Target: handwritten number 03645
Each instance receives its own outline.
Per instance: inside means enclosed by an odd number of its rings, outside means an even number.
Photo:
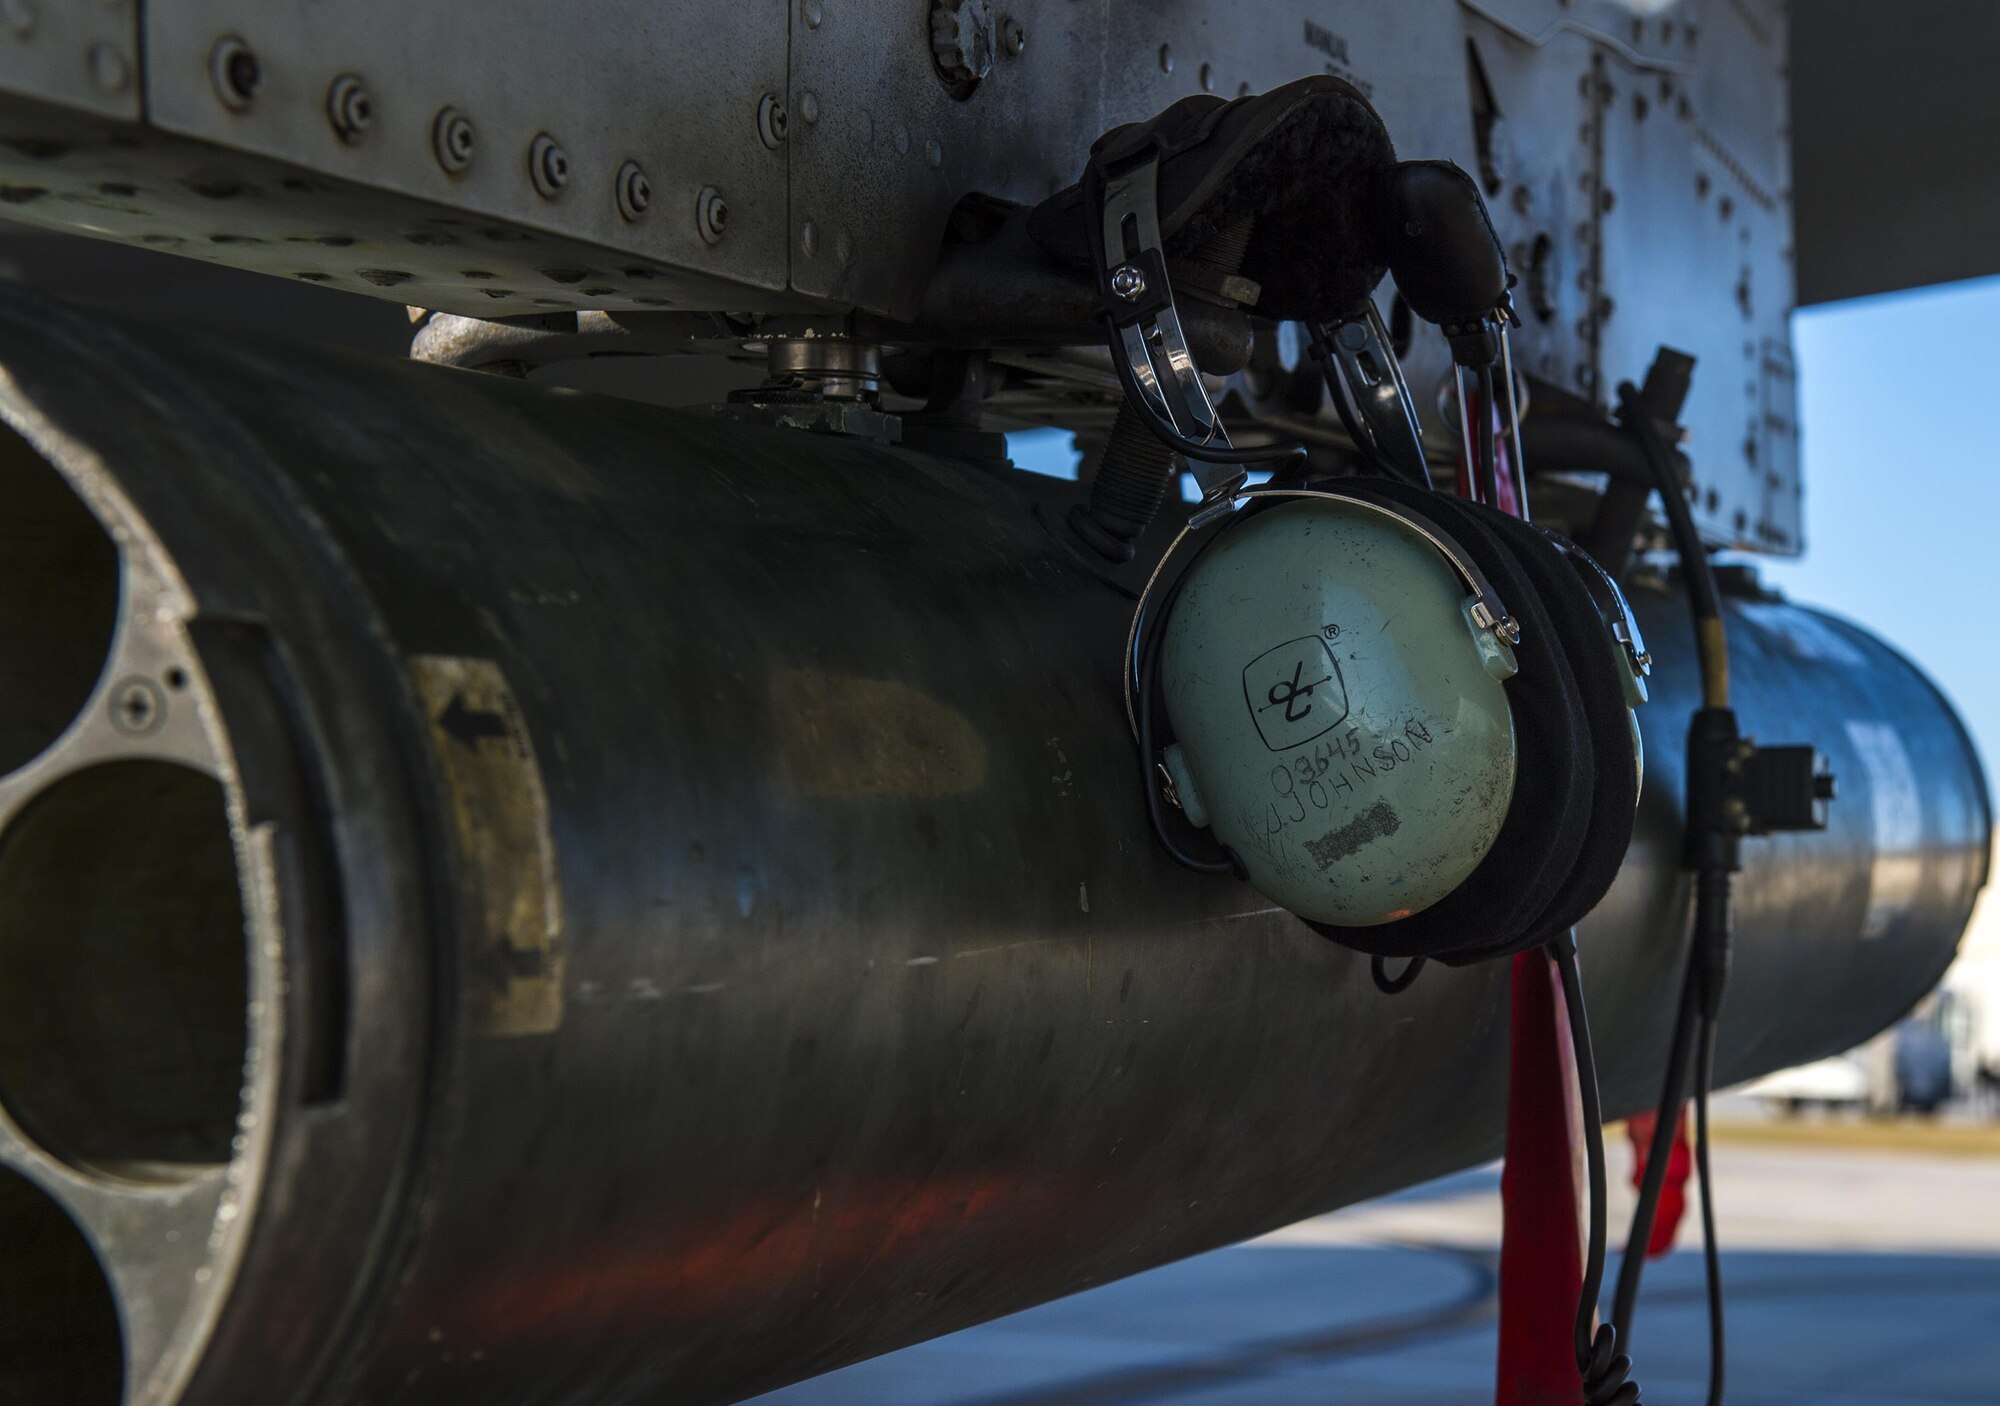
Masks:
[[[1309,798],[1316,809],[1325,810],[1329,803],[1329,798],[1309,760],[1301,759],[1296,763],[1300,772],[1298,780],[1304,784],[1303,792],[1295,782],[1290,768],[1282,765],[1273,769],[1271,780],[1274,790],[1281,799],[1290,801],[1297,813],[1279,818],[1295,822],[1306,817],[1305,801]],[[1274,805],[1272,809],[1276,813],[1278,808]]]

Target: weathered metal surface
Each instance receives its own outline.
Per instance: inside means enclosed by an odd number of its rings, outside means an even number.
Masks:
[[[723,4],[595,3],[587,11],[533,0],[482,0],[476,5],[359,0],[329,6],[305,0],[146,0],[149,122],[162,130],[304,167],[319,174],[454,208],[462,214],[584,242],[724,281],[777,291],[785,285],[786,146],[767,147],[757,130],[759,100],[786,91],[786,0]],[[236,36],[258,57],[263,81],[254,99],[239,112],[219,101],[211,77],[211,53],[222,36]],[[341,140],[329,119],[329,90],[339,77],[351,74],[367,85],[373,120],[355,140]],[[471,124],[474,136],[463,170],[448,171],[434,153],[435,124],[449,107]],[[530,170],[530,148],[545,134],[566,156],[565,183],[545,196]],[[651,190],[645,213],[632,220],[620,213],[616,181],[624,162],[637,162]],[[697,196],[712,185],[728,200],[725,236],[711,245],[696,231]]]
[[[11,221],[83,234],[352,293],[487,318],[602,308],[645,310],[801,305],[799,300],[725,280],[715,270],[670,263],[467,211],[454,203],[421,199],[310,170],[48,105],[0,95],[0,207]]]
[[[274,857],[265,893],[290,981],[267,1106],[225,1171],[256,1186],[234,1258],[206,1260],[220,1312],[190,1356],[189,1406],[246,1400],[412,1406],[725,1401],[1475,1162],[1499,1148],[1505,966],[1431,972],[1398,1000],[1375,992],[1364,965],[1231,881],[1178,871],[1149,839],[1117,682],[1128,604],[1080,567],[1031,514],[1031,487],[922,455],[545,390],[492,377],[93,322],[8,293],[0,302],[0,414],[89,493],[116,491],[186,583],[191,640],[250,824]],[[1910,665],[1863,632],[1785,605],[1733,609],[1739,707],[1748,731],[1825,747],[1842,777],[1832,830],[1752,846],[1719,1065],[1727,1081],[1845,1048],[1898,1016],[1944,969],[1983,877],[1990,821],[1973,752],[1942,699]],[[1677,870],[1680,733],[1696,690],[1679,600],[1641,589],[1634,599],[1659,662],[1644,719],[1649,773],[1632,860],[1583,940],[1609,1111],[1650,1101],[1677,988],[1688,892]],[[5,1161],[75,1206],[73,1187],[9,1141]],[[144,1238],[99,1226],[99,1252],[112,1263],[146,1263]],[[484,830],[464,799],[512,784],[512,799]],[[487,682],[438,710],[437,670]]]
[[[23,97],[105,115],[106,107],[11,76],[0,34],[0,192],[21,218],[479,317],[576,308],[859,312],[952,344],[971,330],[1005,343],[1054,328],[1045,316],[1011,332],[970,316],[963,330],[936,327],[930,282],[953,206],[973,192],[1029,205],[1077,177],[1092,139],[1193,92],[1233,96],[1324,69],[1366,86],[1406,156],[1448,156],[1479,174],[1521,281],[1523,369],[1600,401],[1667,341],[1702,361],[1687,415],[1704,533],[1760,551],[1797,552],[1803,545],[1787,320],[1792,300],[1782,10],[1776,0],[1681,0],[1663,5],[1554,0],[1323,0],[1308,12],[1126,1],[1024,0],[1000,8],[1022,36],[963,97],[936,74],[925,6],[900,0],[760,0],[755,5],[598,6],[588,18],[523,0],[472,8],[446,0],[330,6],[303,0],[157,0],[144,8],[146,127],[77,127]],[[1408,364],[1431,434],[1448,431],[1434,400],[1448,361],[1441,339],[1420,328]],[[257,56],[262,81],[247,104],[224,102],[210,60],[233,37]],[[471,161],[454,173],[433,150],[438,115],[449,107],[474,125]],[[560,144],[570,175],[553,199],[538,190],[529,154],[543,135]],[[363,84],[372,118],[343,138],[329,105],[343,78]],[[642,170],[652,198],[637,220],[620,213],[619,180],[628,162]],[[726,202],[727,228],[711,243],[696,218],[705,190]],[[51,14],[125,15],[118,7],[40,5]],[[771,142],[766,96],[786,109],[785,136]]]
[[[138,0],[101,0],[97,3],[66,3],[62,0],[9,0],[0,7],[0,91],[46,100],[76,109],[131,121],[140,117],[142,109]]]

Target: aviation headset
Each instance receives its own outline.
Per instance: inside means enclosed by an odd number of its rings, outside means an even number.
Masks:
[[[1458,966],[1556,940],[1604,896],[1630,843],[1639,785],[1639,744],[1630,709],[1643,699],[1647,661],[1630,613],[1612,580],[1575,545],[1492,507],[1434,492],[1375,453],[1382,475],[1248,489],[1240,472],[1222,478],[1208,465],[1253,462],[1260,452],[1229,446],[1188,358],[1167,288],[1169,269],[1189,269],[1232,222],[1250,221],[1239,268],[1260,285],[1257,313],[1319,328],[1363,319],[1382,275],[1390,270],[1412,311],[1442,328],[1461,365],[1491,366],[1496,313],[1508,315],[1506,265],[1475,183],[1450,162],[1398,162],[1384,124],[1364,95],[1341,79],[1318,76],[1235,102],[1199,95],[1099,139],[1082,181],[1036,209],[1030,231],[1053,256],[1092,264],[1120,376],[1160,436],[1190,459],[1208,499],[1161,560],[1136,609],[1127,649],[1127,714],[1140,745],[1149,813],[1162,844],[1184,865],[1245,877],[1329,939],[1378,957],[1434,958]],[[1300,752],[1246,732],[1254,715],[1220,728],[1190,701],[1211,671],[1167,677],[1178,633],[1222,630],[1211,651],[1243,665],[1287,641],[1255,637],[1256,621],[1239,613],[1193,628],[1176,609],[1216,568],[1218,542],[1265,532],[1286,509],[1346,521],[1346,549],[1288,543],[1298,590],[1314,579],[1353,579],[1372,571],[1366,540],[1417,542],[1458,581],[1468,631],[1452,646],[1462,658],[1404,661],[1407,668],[1455,666],[1474,694],[1500,680],[1509,737],[1493,732],[1471,748],[1488,779],[1505,775],[1509,794],[1499,819],[1418,858],[1452,870],[1440,891],[1358,922],[1331,891],[1349,870],[1329,863],[1302,875],[1296,858],[1251,847],[1241,808],[1208,809],[1201,799],[1230,792],[1229,773],[1265,775]],[[1215,858],[1194,854],[1174,834],[1162,792],[1223,842]],[[1405,834],[1383,861],[1399,864],[1425,837]],[[1384,839],[1365,823],[1352,835],[1358,848]],[[1432,813],[1450,810],[1453,797],[1433,794]],[[1172,565],[1189,538],[1199,538],[1184,565]],[[1453,779],[1433,769],[1433,791]]]

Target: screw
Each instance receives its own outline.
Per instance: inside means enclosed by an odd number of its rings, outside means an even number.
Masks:
[[[696,213],[697,229],[703,241],[711,245],[719,243],[723,236],[728,220],[728,206],[720,193],[714,186],[704,186],[698,194]]]
[[[465,171],[471,163],[476,141],[475,129],[469,118],[457,108],[448,105],[437,112],[432,128],[432,150],[438,164],[446,173],[455,174]]]
[[[536,191],[545,199],[556,199],[567,184],[570,176],[569,158],[558,142],[546,132],[536,135],[531,145],[528,162],[531,180]]]
[[[219,101],[232,111],[244,111],[251,105],[262,83],[261,64],[252,50],[237,36],[227,35],[217,41],[210,54],[210,75],[213,88]]]
[[[1026,36],[1024,28],[1013,15],[1004,15],[1000,23],[999,36],[1002,50],[1008,57],[1019,57],[1025,49]]]
[[[757,111],[757,129],[760,140],[768,149],[776,150],[786,139],[789,119],[786,107],[776,94],[767,92],[760,99]]]
[[[1128,302],[1134,302],[1145,293],[1147,285],[1143,273],[1132,265],[1123,264],[1113,271],[1110,280],[1111,291],[1119,298]]]
[[[164,721],[165,701],[160,689],[148,679],[133,677],[122,682],[114,692],[110,713],[113,726],[124,735],[136,737],[148,736],[157,731]]]
[[[652,195],[650,183],[642,168],[635,161],[626,161],[618,170],[615,180],[615,194],[617,206],[622,217],[628,221],[637,221],[650,206]]]
[[[344,142],[350,144],[358,143],[373,121],[372,99],[362,80],[356,74],[346,73],[336,78],[329,87],[326,104],[328,119],[336,135]]]

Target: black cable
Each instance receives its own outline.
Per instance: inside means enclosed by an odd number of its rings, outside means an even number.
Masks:
[[[1710,1352],[1708,1406],[1722,1406],[1726,1371],[1726,1336],[1723,1294],[1717,1237],[1714,1220],[1708,1108],[1709,1092],[1713,1082],[1716,1024],[1712,1019],[1703,1021],[1700,1037],[1695,1096],[1696,1120],[1695,1157],[1699,1174]]]
[[[1412,986],[1427,964],[1427,959],[1421,956],[1410,958],[1401,973],[1393,977],[1388,974],[1387,959],[1379,955],[1373,955],[1370,964],[1371,978],[1378,990],[1387,995],[1401,994]]]
[[[1582,1284],[1574,1324],[1574,1348],[1583,1385],[1585,1406],[1639,1406],[1639,1384],[1628,1379],[1633,1362],[1618,1350],[1619,1331],[1614,1323],[1595,1324],[1604,1270],[1608,1235],[1607,1182],[1601,1099],[1577,956],[1575,933],[1573,929],[1547,947],[1557,966],[1564,995],[1576,1065],[1584,1129],[1589,1202],[1588,1237]]]
[[[1726,641],[1723,633],[1720,592],[1710,560],[1702,544],[1669,449],[1653,421],[1639,390],[1627,381],[1619,386],[1620,422],[1637,444],[1653,475],[1674,542],[1695,623],[1697,648],[1706,707],[1727,708],[1729,695]]]
[[[1646,1172],[1614,1304],[1613,1321],[1629,1343],[1641,1261],[1650,1235],[1691,1058],[1695,1062],[1696,1156],[1700,1177],[1710,1344],[1709,1406],[1721,1406],[1725,1371],[1725,1329],[1719,1255],[1715,1238],[1709,1166],[1707,1099],[1712,1078],[1715,1031],[1730,964],[1732,875],[1739,866],[1739,830],[1730,827],[1726,805],[1727,771],[1740,743],[1736,719],[1730,704],[1727,642],[1714,570],[1698,534],[1674,462],[1639,390],[1627,381],[1618,387],[1621,424],[1638,445],[1655,481],[1680,563],[1692,615],[1704,700],[1691,721],[1688,747],[1685,867],[1696,873],[1695,908],[1688,967]]]
[[[1616,1325],[1629,1346],[1637,1295],[1686,1090],[1692,1038],[1699,1017],[1693,982],[1684,980],[1681,1000],[1669,1046],[1667,1070],[1655,1112],[1656,1120],[1638,1197],[1622,1258],[1610,1321]]]

